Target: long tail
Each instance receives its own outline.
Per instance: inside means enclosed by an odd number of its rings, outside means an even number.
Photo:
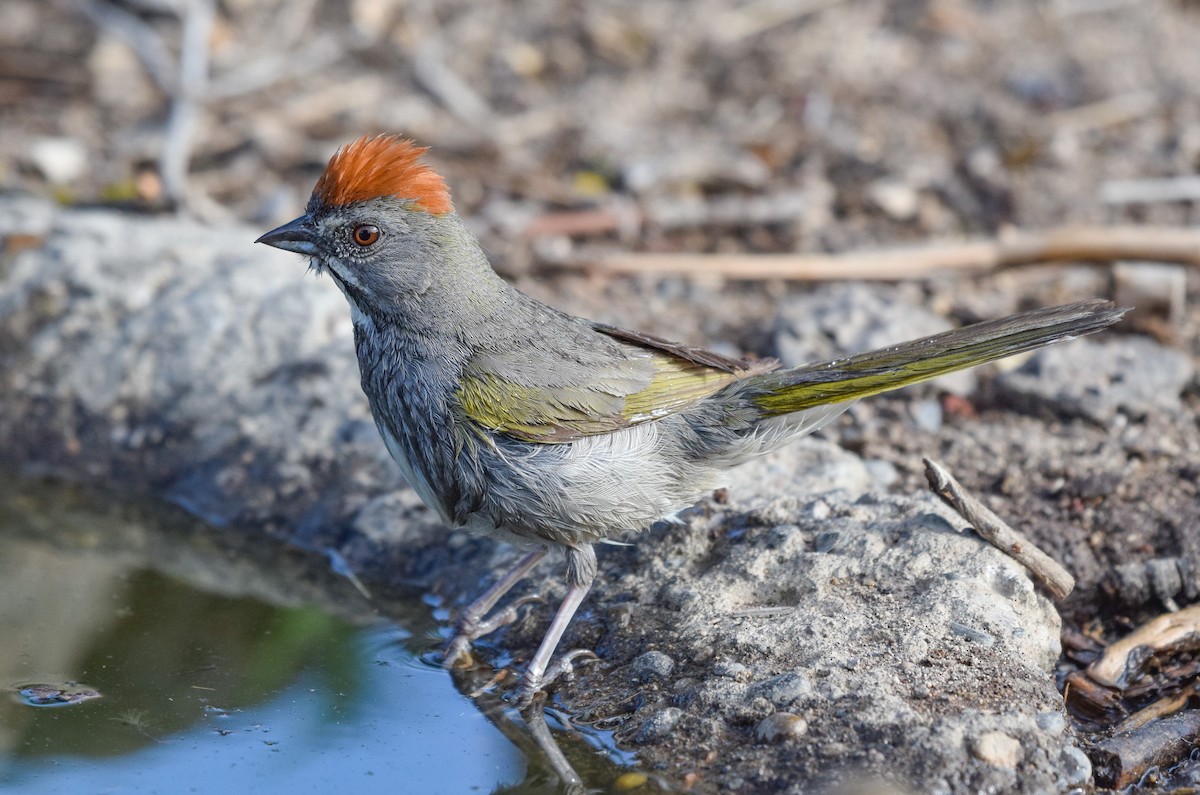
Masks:
[[[753,377],[750,391],[751,399],[767,418],[872,395],[1101,330],[1117,322],[1128,311],[1103,300],[1092,300],[1032,311],[973,325],[889,347],[840,359],[772,372]]]

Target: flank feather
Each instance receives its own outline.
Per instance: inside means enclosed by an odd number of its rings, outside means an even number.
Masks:
[[[314,189],[314,199],[327,206],[341,206],[387,196],[410,201],[417,208],[434,215],[441,215],[451,212],[453,208],[444,179],[419,159],[428,150],[396,135],[364,136],[338,149],[329,162]]]

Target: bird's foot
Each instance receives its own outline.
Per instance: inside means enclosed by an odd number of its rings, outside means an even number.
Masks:
[[[531,666],[526,670],[519,687],[515,694],[515,703],[522,710],[531,704],[535,696],[548,685],[561,678],[573,681],[576,660],[598,661],[599,657],[593,651],[586,649],[575,649],[564,654],[556,659],[542,672]]]
[[[527,605],[544,601],[539,595],[528,595],[518,599],[508,606],[482,619],[478,619],[468,613],[463,615],[456,626],[456,633],[447,647],[443,660],[443,665],[448,668],[461,664],[464,668],[471,666],[471,644],[476,640],[489,634],[502,627],[516,622],[520,617],[519,609]]]

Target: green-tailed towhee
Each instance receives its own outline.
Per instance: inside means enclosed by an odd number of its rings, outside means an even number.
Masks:
[[[419,160],[425,150],[397,136],[364,137],[337,150],[317,183],[304,215],[259,237],[259,242],[308,256],[315,271],[329,274],[349,302],[361,377],[379,432],[410,484],[447,525],[479,531],[532,548],[516,567],[463,612],[446,658],[449,663],[468,650],[470,642],[499,623],[485,619],[502,595],[530,571],[551,547],[565,551],[568,592],[523,677],[520,694],[523,701],[570,664],[549,665],[555,647],[597,573],[594,544],[669,517],[721,484],[726,470],[814,430],[860,398],[1102,329],[1117,321],[1124,312],[1098,300],[1033,311],[834,361],[787,369],[770,360],[744,361],[564,314],[517,291],[492,270],[481,248],[453,209],[444,180]]]

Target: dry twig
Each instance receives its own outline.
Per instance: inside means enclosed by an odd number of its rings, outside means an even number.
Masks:
[[[1181,690],[1171,695],[1158,699],[1129,716],[1116,727],[1116,733],[1134,731],[1154,721],[1176,713],[1185,707],[1193,696],[1197,695],[1199,685],[1194,681]]]
[[[601,272],[713,275],[736,279],[784,279],[810,281],[845,279],[899,281],[949,270],[983,272],[999,268],[1054,261],[1092,261],[1143,260],[1200,266],[1200,230],[1184,228],[1132,227],[1071,227],[1041,232],[1013,232],[994,239],[953,242],[834,255],[794,254],[684,254],[620,253],[590,256],[567,263]]]
[[[1100,186],[1100,199],[1104,204],[1126,204],[1196,201],[1200,198],[1200,176],[1188,175],[1179,177],[1117,180],[1108,181]]]
[[[1089,754],[1093,761],[1097,785],[1118,789],[1134,784],[1151,768],[1157,766],[1167,767],[1186,757],[1200,738],[1200,710],[1189,710],[1148,724],[1132,731],[1120,733],[1098,744]]]
[[[1056,561],[1009,526],[963,488],[943,466],[929,458],[925,458],[926,476],[932,491],[967,520],[980,536],[1026,567],[1034,578],[1045,586],[1055,599],[1060,600],[1066,597],[1074,587],[1074,577]]]

